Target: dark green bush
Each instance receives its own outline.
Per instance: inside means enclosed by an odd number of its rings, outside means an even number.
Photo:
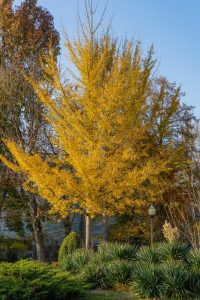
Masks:
[[[65,237],[60,247],[58,255],[58,260],[59,264],[62,264],[63,261],[67,255],[71,254],[79,247],[80,243],[78,234],[75,232],[71,232]]]
[[[0,263],[0,299],[9,300],[53,300],[76,299],[83,294],[84,290],[83,286],[80,285],[80,283],[74,282],[69,278],[69,274],[63,271],[56,269],[49,265],[40,263],[36,261],[21,260],[15,263]]]
[[[118,284],[126,284],[130,280],[132,269],[132,262],[135,258],[136,254],[136,248],[128,244],[121,245],[116,243],[114,244],[109,243],[105,243],[100,245],[97,252],[91,251],[93,250],[88,251],[84,249],[78,249],[72,253],[65,256],[65,257],[62,261],[61,265],[64,270],[69,271],[74,274],[79,275],[85,283],[89,283],[94,288],[111,288]]]
[[[121,245],[117,243],[102,243],[99,247],[97,252],[86,253],[87,259],[80,259],[84,261],[84,264],[79,264],[79,273],[83,270],[82,277],[86,283],[90,283],[93,288],[112,288],[119,284],[127,284],[130,279],[133,265],[132,261],[135,259],[136,253],[136,248],[128,244],[123,244]],[[68,265],[75,265],[74,268],[78,271],[78,268],[76,269],[76,264],[73,263],[75,259],[77,261],[76,253],[74,253],[70,259],[71,259]]]
[[[105,289],[113,288],[117,285],[120,284],[124,285],[128,283],[130,281],[133,267],[133,263],[123,260],[116,260],[109,263],[103,263],[99,264],[95,263],[91,263],[85,267],[84,272],[83,270],[82,277],[83,277],[85,282],[91,284],[92,288],[101,288]]]

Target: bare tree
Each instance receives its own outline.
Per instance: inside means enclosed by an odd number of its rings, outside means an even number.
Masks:
[[[167,208],[168,213],[169,217],[174,224],[178,227],[183,237],[191,244],[193,248],[200,249],[200,151],[199,153],[200,138],[198,126],[195,133],[196,138],[195,142],[196,150],[191,152],[191,163],[188,168],[182,171],[177,174],[174,186],[174,191],[172,195],[173,200]]]

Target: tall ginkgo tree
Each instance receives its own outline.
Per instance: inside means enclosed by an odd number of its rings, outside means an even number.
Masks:
[[[70,81],[64,80],[54,59],[49,56],[41,58],[43,70],[46,74],[45,83],[48,79],[48,86],[42,81],[38,82],[30,78],[26,79],[31,83],[41,102],[46,108],[46,118],[53,127],[55,132],[52,142],[58,150],[58,155],[44,158],[37,154],[27,153],[11,140],[3,140],[14,158],[12,162],[1,156],[1,160],[9,167],[15,171],[26,175],[26,182],[24,188],[38,194],[49,201],[53,212],[58,212],[63,216],[73,212],[83,213],[86,218],[86,249],[91,246],[91,219],[96,216],[108,216],[131,213],[133,209],[139,209],[162,194],[164,187],[160,174],[168,169],[168,159],[171,151],[166,150],[150,157],[148,153],[148,145],[144,144],[148,130],[148,126],[142,117],[148,112],[148,99],[151,89],[151,76],[154,63],[151,50],[143,60],[139,44],[134,47],[131,42],[118,43],[109,33],[100,33],[98,28],[93,25],[93,9],[89,5],[88,30],[84,30],[84,25],[76,40],[66,39],[66,45],[73,67],[74,73],[70,72]]]

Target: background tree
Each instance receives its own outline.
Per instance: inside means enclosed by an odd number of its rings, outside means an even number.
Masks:
[[[1,1],[0,18],[0,92],[0,104],[1,108],[0,119],[0,127],[1,137],[9,137],[16,141],[21,147],[30,153],[35,152],[45,152],[50,151],[48,140],[49,127],[43,117],[43,105],[37,100],[37,96],[30,85],[24,78],[24,74],[28,74],[38,79],[44,78],[39,63],[40,56],[48,54],[50,45],[53,50],[54,58],[59,54],[59,36],[54,27],[53,19],[47,10],[37,5],[37,0],[26,0],[19,6],[13,9],[13,1]],[[44,260],[45,256],[41,220],[41,209],[34,195],[29,193],[29,199],[27,203],[31,216],[34,236],[37,252],[38,259]],[[24,180],[23,176],[18,176],[18,182],[12,180],[13,187],[20,186]],[[1,143],[1,153],[6,153],[5,147]],[[3,178],[5,173],[5,169],[1,169]],[[7,184],[7,179],[2,181]],[[7,189],[6,184],[3,190]],[[16,175],[10,174],[11,177]]]
[[[165,207],[173,204],[177,195],[174,190],[174,186],[179,174],[188,168],[193,159],[193,154],[196,147],[196,134],[194,130],[196,123],[196,119],[193,113],[193,108],[181,102],[183,95],[179,87],[176,87],[175,83],[169,83],[165,78],[161,77],[159,78],[155,78],[152,83],[150,95],[148,99],[148,109],[143,116],[144,122],[148,124],[147,128],[148,128],[144,145],[148,148],[147,152],[149,157],[152,157],[165,150],[171,158],[168,165],[169,167],[168,172],[162,172],[160,175],[165,184],[165,191],[161,196],[156,199],[157,214],[155,218],[155,236],[158,240],[163,238],[161,227],[167,216]],[[144,208],[138,215],[134,210],[132,216],[125,215],[117,219],[117,223],[110,227],[112,238],[123,240],[125,235],[130,240],[135,238],[137,239],[150,240],[148,209]]]
[[[168,217],[174,225],[178,227],[183,239],[191,244],[193,248],[199,249],[200,245],[200,182],[200,168],[199,145],[199,136],[198,123],[194,131],[194,136],[196,136],[195,143],[196,148],[191,149],[191,155],[192,159],[189,166],[183,170],[177,173],[172,187],[173,191],[170,196],[172,200],[166,207],[168,213]]]

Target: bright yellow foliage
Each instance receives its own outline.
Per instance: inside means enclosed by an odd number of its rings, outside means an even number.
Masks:
[[[67,40],[66,45],[71,61],[76,68],[70,82],[62,82],[62,77],[56,64],[51,57],[43,57],[43,66],[50,86],[54,93],[49,93],[49,87],[44,86],[42,82],[36,82],[29,78],[29,80],[47,111],[46,118],[55,130],[55,137],[53,142],[59,150],[58,157],[53,156],[46,159],[37,154],[28,154],[9,139],[5,142],[14,159],[14,163],[9,162],[5,157],[1,157],[2,161],[9,167],[16,171],[26,175],[25,188],[37,193],[51,204],[53,212],[58,212],[63,216],[70,212],[75,211],[86,213],[92,216],[104,214],[108,215],[130,213],[133,209],[140,210],[144,206],[153,201],[162,194],[164,187],[160,174],[167,169],[168,155],[159,152],[152,159],[148,153],[148,147],[145,143],[145,137],[148,130],[143,118],[148,108],[148,98],[151,83],[150,76],[153,64],[151,51],[144,61],[142,60],[139,46],[135,47],[130,43],[124,43],[123,49],[119,49],[116,42],[107,34],[99,38],[82,37],[73,42]]]

